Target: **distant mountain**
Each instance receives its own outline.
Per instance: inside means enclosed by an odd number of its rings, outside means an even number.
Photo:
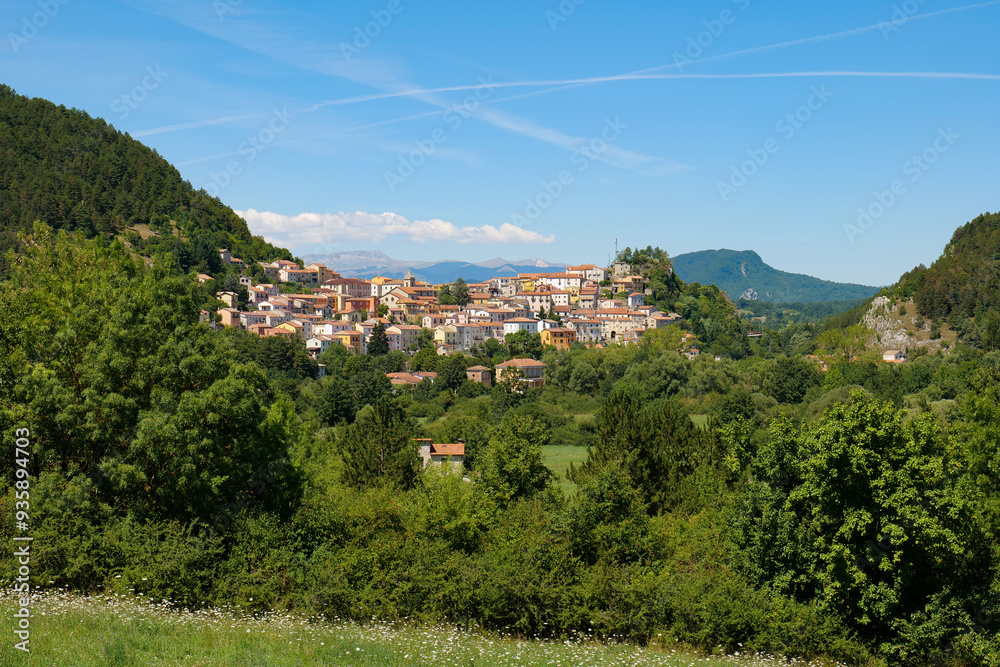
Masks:
[[[671,259],[676,273],[683,281],[717,285],[732,299],[762,300],[783,303],[805,303],[869,298],[881,288],[855,284],[832,282],[801,274],[794,274],[778,270],[766,264],[756,252],[722,249],[701,251],[679,255]]]
[[[347,251],[323,255],[307,255],[304,259],[306,263],[319,262],[347,277],[371,278],[377,275],[392,278],[402,278],[411,269],[418,279],[436,284],[455,281],[459,276],[468,282],[480,282],[496,276],[510,276],[544,270],[559,271],[565,269],[565,265],[556,264],[535,258],[513,261],[497,258],[481,263],[471,263],[454,260],[426,261],[396,260],[378,251]]]

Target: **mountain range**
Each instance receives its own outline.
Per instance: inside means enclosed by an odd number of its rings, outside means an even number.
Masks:
[[[857,284],[832,282],[801,274],[790,273],[776,269],[765,263],[757,253],[749,250],[739,251],[720,249],[686,253],[672,258],[675,272],[683,281],[717,285],[732,299],[762,300],[783,303],[808,303],[826,301],[836,301],[868,298],[879,292],[881,288]]]
[[[340,252],[324,255],[307,255],[303,258],[306,263],[319,262],[346,277],[364,278],[369,279],[377,275],[392,278],[402,278],[411,269],[417,278],[435,284],[453,282],[460,277],[469,282],[480,282],[496,276],[513,276],[519,273],[529,273],[541,269],[557,272],[565,269],[566,265],[549,262],[535,258],[512,261],[498,257],[484,262],[473,263],[457,260],[419,261],[394,259],[379,251],[359,251]]]

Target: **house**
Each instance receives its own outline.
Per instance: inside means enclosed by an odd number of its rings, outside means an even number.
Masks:
[[[543,387],[544,383],[544,370],[547,364],[531,359],[515,359],[496,365],[499,380],[503,377],[503,371],[509,368],[513,368],[520,372],[523,384],[529,388]]]
[[[616,278],[613,282],[614,290],[615,294],[623,292],[627,294],[638,292],[644,293],[644,278],[640,275],[629,275],[620,278]]]
[[[435,330],[434,337],[435,341],[447,347],[449,351],[454,349],[457,339],[457,332],[456,325],[444,325],[436,328]]]
[[[222,326],[229,327],[242,328],[242,323],[240,317],[240,312],[234,308],[223,308],[218,310],[221,320]]]
[[[317,334],[310,338],[306,342],[306,348],[312,358],[316,358],[323,353],[326,352],[330,345],[336,343],[335,339],[331,336],[323,334]]]
[[[900,364],[908,361],[908,355],[906,352],[895,350],[886,350],[883,354],[883,362]]]
[[[579,275],[590,281],[598,283],[607,279],[608,273],[606,269],[590,264],[586,265],[572,266],[566,268],[566,273]]]
[[[321,284],[333,279],[340,278],[340,274],[331,270],[324,265],[319,263],[313,263],[306,265],[305,269],[317,272],[318,283]]]
[[[386,375],[394,387],[399,386],[410,387],[414,387],[420,384],[424,378],[418,374],[413,374],[402,372],[397,373],[387,373]]]
[[[577,307],[585,309],[593,309],[597,307],[598,293],[598,288],[592,287],[585,287],[580,290]]]
[[[247,288],[249,302],[256,305],[266,301],[274,296],[278,294],[273,294],[263,285],[259,285],[257,286],[252,286]]]
[[[541,333],[541,341],[544,346],[553,346],[560,350],[568,350],[576,340],[576,333],[573,329],[561,327],[554,327],[545,329]]]
[[[631,265],[624,262],[617,261],[613,264],[612,273],[614,278],[621,278],[634,272]]]
[[[247,330],[257,336],[262,337],[267,337],[270,333],[271,328],[264,323],[260,323],[247,326]]]
[[[474,346],[481,345],[485,339],[484,327],[479,324],[456,324],[450,325],[455,331],[454,346],[459,350],[467,350]]]
[[[293,337],[305,340],[307,336],[302,322],[295,320],[289,320],[279,324],[273,328],[271,334],[274,335],[286,333]]]
[[[291,283],[297,283],[311,287],[319,285],[319,271],[311,269],[284,268],[279,270],[278,275],[280,281]]]
[[[335,278],[321,283],[324,290],[330,291],[356,299],[361,299],[372,296],[371,291],[372,291],[371,284],[364,280],[353,278]]]
[[[276,281],[280,280],[280,271],[283,269],[295,269],[299,268],[297,263],[287,260],[278,260],[269,263],[259,262],[259,264],[264,270],[267,280]]]
[[[223,291],[217,294],[217,298],[224,302],[230,308],[235,308],[238,306],[239,296],[236,292]]]
[[[447,316],[443,314],[433,314],[429,315],[424,315],[421,320],[423,328],[434,329],[447,323]]]
[[[266,324],[266,314],[258,311],[254,311],[250,312],[239,312],[240,321],[243,327],[249,329],[251,326],[259,324]]]
[[[360,331],[352,329],[335,332],[332,336],[333,338],[351,352],[356,354],[360,353],[363,354],[366,350],[366,344]]]
[[[470,381],[483,384],[489,388],[492,384],[492,377],[490,369],[480,365],[478,365],[467,369],[467,377]]]
[[[573,329],[576,333],[576,340],[590,343],[599,341],[603,339],[602,330],[602,321],[594,319],[581,318],[579,319],[570,319],[567,324],[568,328]]]
[[[403,287],[403,281],[381,276],[375,276],[371,281],[371,297],[381,298],[393,290],[399,287]]]
[[[449,463],[455,473],[461,474],[464,464],[465,446],[463,440],[453,444],[434,444],[431,439],[414,439],[418,446],[418,450],[423,462],[423,468],[433,465],[441,465]]]
[[[523,302],[532,313],[536,313],[541,310],[548,310],[553,306],[552,292],[532,291],[519,293],[515,298]]]
[[[566,273],[561,274],[549,274],[541,276],[535,281],[535,285],[547,285],[553,288],[553,290],[564,291],[576,290],[578,292],[582,285],[584,279],[580,274]]]
[[[504,336],[513,334],[523,330],[527,331],[531,334],[538,333],[538,329],[539,325],[537,320],[525,318],[510,318],[504,322]]]

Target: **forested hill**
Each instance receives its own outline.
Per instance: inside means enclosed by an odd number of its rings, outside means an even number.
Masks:
[[[930,318],[947,318],[955,324],[960,324],[963,319],[980,319],[1000,305],[1000,213],[985,213],[957,229],[940,257],[928,268],[921,265],[901,277],[897,287],[901,296],[912,296],[921,315]]]
[[[79,110],[58,106],[46,100],[17,95],[10,87],[0,84],[0,258],[17,243],[17,232],[29,229],[37,219],[55,228],[73,230],[89,238],[125,234],[144,256],[163,251],[174,251],[184,269],[213,264],[218,260],[217,248],[231,248],[233,255],[249,261],[293,258],[287,250],[272,246],[250,232],[245,221],[217,199],[195,189],[183,179],[177,169],[151,149],[103,121]]]
[[[879,288],[856,284],[832,282],[801,274],[794,274],[778,270],[766,264],[756,252],[722,249],[701,251],[679,255],[673,258],[674,267],[679,277],[685,281],[716,285],[728,294],[731,299],[765,300],[782,303],[795,302],[801,303],[861,299],[871,297],[878,292]]]

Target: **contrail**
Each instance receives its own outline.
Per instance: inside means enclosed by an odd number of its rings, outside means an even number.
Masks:
[[[1000,80],[1000,75],[983,73],[937,72],[895,72],[887,71],[879,72],[842,70],[844,71],[811,71],[722,74],[669,73],[657,74],[634,73],[573,79],[531,80],[512,82],[493,82],[491,86],[502,88],[561,86],[648,80],[789,78],[814,77],[868,77],[946,79]],[[481,86],[477,84],[415,89],[386,93],[380,93],[324,102],[308,108],[303,112],[310,112],[326,106],[340,106],[385,99],[414,96],[445,92],[454,92],[474,90]]]
[[[237,116],[231,116],[188,123],[161,127],[137,132],[130,135],[136,138],[181,130],[198,128],[222,124],[235,121],[255,118],[258,116],[252,115],[241,115]]]
[[[1000,0],[992,0],[982,3],[909,16],[897,21],[885,21],[862,27],[829,34],[787,41],[775,44],[760,46],[693,60],[686,62],[685,67],[697,63],[708,62],[738,56],[746,55],[776,49],[851,36],[885,28],[889,26],[898,27],[910,22],[962,11],[993,5],[1000,4]],[[630,74],[646,73],[669,67],[677,67],[676,62],[651,68],[632,72]]]
[[[829,34],[787,41],[769,45],[765,45],[697,59],[684,62],[685,66],[794,46],[851,36],[885,28],[889,26],[897,27],[913,21],[999,4],[1000,0],[991,0],[986,2],[906,17],[897,21],[883,21],[875,24]],[[534,83],[515,83],[496,84],[496,87],[515,87],[519,85],[533,85],[537,86],[554,85],[553,89],[546,91],[537,91],[518,97],[538,95],[574,87],[619,80],[635,80],[628,77],[655,72],[662,69],[679,67],[679,63],[670,63],[619,75],[572,80],[555,83],[540,82]],[[426,92],[446,92],[468,90],[475,87],[448,87],[422,91],[407,91],[320,102],[305,111],[310,112],[328,106],[334,106],[383,99],[391,97],[410,96]],[[925,78],[977,78],[957,75],[952,77],[934,77],[928,76]]]

